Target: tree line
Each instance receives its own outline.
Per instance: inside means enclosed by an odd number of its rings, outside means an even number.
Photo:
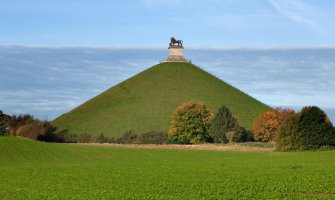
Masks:
[[[199,101],[189,102],[184,103],[176,108],[175,112],[173,113],[171,125],[168,132],[169,143],[190,144],[195,144],[209,142],[222,143],[243,142],[252,140],[250,133],[241,126],[239,124],[237,120],[226,106],[220,107],[214,117],[213,114],[205,104]]]
[[[102,133],[98,134],[78,134],[70,133],[66,130],[59,130],[48,121],[44,120],[40,120],[35,118],[31,115],[27,114],[15,115],[10,116],[0,111],[0,136],[19,136],[41,141],[49,142],[66,143],[107,143],[130,144],[167,144],[167,133],[163,131],[151,131],[139,134],[132,130],[127,131],[120,136],[116,137],[107,136]]]
[[[254,141],[261,142],[274,142],[276,150],[281,151],[304,150],[312,150],[323,148],[335,147],[335,129],[324,111],[315,106],[309,106],[305,107],[299,112],[289,109],[277,108],[260,113],[253,121],[252,130],[247,130],[238,123],[238,119],[232,113],[227,106],[222,105],[214,115],[207,106],[202,101],[195,101],[193,102],[186,102],[177,107],[172,115],[171,125],[167,132],[163,131],[152,131],[139,134],[132,130],[127,131],[118,137],[113,137],[107,136],[102,133],[97,135],[87,134],[76,134],[70,133],[66,130],[59,130],[49,122],[37,119],[28,114],[24,115],[17,115],[9,116],[0,111],[0,135],[20,136],[48,142],[79,143],[108,143],[131,144],[165,144],[169,143],[182,144],[217,143],[228,143]]]
[[[226,106],[220,107],[214,116],[204,103],[198,101],[194,102],[187,102],[176,108],[172,118],[171,126],[168,132],[169,142],[173,143],[188,144],[195,144],[207,142],[226,143],[251,141],[268,142],[274,142],[276,150],[281,151],[304,150],[313,150],[321,148],[331,148],[335,147],[335,129],[326,114],[318,106],[307,106],[302,108],[301,112],[296,112],[292,109],[277,108],[263,112],[254,119],[251,132],[240,126],[237,119]]]

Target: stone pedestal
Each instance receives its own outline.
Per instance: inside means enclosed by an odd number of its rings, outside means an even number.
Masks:
[[[187,61],[184,57],[184,48],[181,46],[171,46],[167,49],[169,49],[169,53],[168,56],[167,61],[174,62],[187,62]]]

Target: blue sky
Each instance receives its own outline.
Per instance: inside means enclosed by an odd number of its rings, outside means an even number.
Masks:
[[[335,1],[331,0],[196,0],[126,0],[122,1],[110,0],[52,0],[31,0],[27,1],[17,0],[0,0],[0,29],[1,33],[0,44],[39,45],[76,45],[123,46],[158,47],[164,46],[171,35],[184,40],[185,44],[190,47],[258,47],[289,46],[330,46],[335,45],[335,27],[332,23],[335,19]]]
[[[325,108],[335,122],[335,25],[335,0],[329,0],[121,0],[28,0],[0,0],[0,109],[11,114],[30,113],[40,118],[52,119],[72,109],[110,87],[166,58],[169,39],[172,35],[184,41],[186,57],[199,66],[252,96],[271,106],[292,106],[296,108],[306,105],[316,105]],[[81,46],[68,48],[63,46]]]

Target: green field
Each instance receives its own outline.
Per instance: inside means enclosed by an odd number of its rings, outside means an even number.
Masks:
[[[241,125],[250,130],[253,119],[260,113],[271,108],[269,107],[212,75],[189,63],[161,63],[144,71],[117,85],[71,111],[55,119],[52,123],[60,129],[67,129],[72,133],[102,134],[113,136],[118,136],[131,129],[139,133],[150,131],[166,131],[169,127],[172,114],[177,106],[185,102],[190,101],[201,100],[215,113],[220,106],[226,105],[238,119]]]
[[[0,199],[165,199],[276,199],[280,198],[293,199],[335,199],[335,151],[303,152],[279,153],[229,152],[189,150],[138,149],[84,146],[65,144],[54,144],[38,142],[20,138],[0,137]]]

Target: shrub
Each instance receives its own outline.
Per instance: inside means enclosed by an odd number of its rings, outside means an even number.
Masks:
[[[210,121],[212,114],[206,105],[201,102],[197,101],[195,102],[188,102],[183,104],[176,108],[176,110],[173,114],[171,126],[168,132],[168,136],[169,142],[174,143],[187,144],[191,144],[202,143],[208,141],[210,137],[208,134],[208,130],[210,126]]]
[[[96,142],[99,143],[110,143],[111,141],[111,139],[107,137],[102,133],[100,134],[96,137]]]
[[[168,140],[167,133],[162,131],[150,131],[152,132],[147,132],[142,134],[139,139],[141,144],[166,144]]]
[[[72,134],[68,134],[67,130],[57,131],[56,127],[54,127],[50,125],[52,128],[52,130],[46,131],[45,134],[40,134],[37,138],[37,140],[47,142],[68,143],[76,143],[77,141],[76,135]],[[72,137],[76,136],[75,137],[75,138]],[[49,122],[48,124],[50,124]]]
[[[139,142],[139,136],[132,130],[128,130],[130,131],[127,131],[122,135],[116,139],[115,140],[114,142],[116,143],[123,144],[138,144]]]
[[[335,146],[335,130],[333,126],[329,120],[326,114],[319,108],[315,106],[308,107],[304,107],[301,112],[297,114],[286,119],[281,125],[278,129],[276,133],[276,149],[281,151],[296,150],[311,150],[326,146]]]
[[[245,128],[240,139],[240,142],[249,142],[254,141],[253,135],[251,131],[249,130],[245,130]]]
[[[60,138],[59,142],[68,143],[76,143],[80,142],[78,140],[78,135],[76,134],[71,134],[66,131],[68,130],[65,130],[57,133],[59,140]]]
[[[277,108],[270,111],[266,111],[262,113],[257,117],[255,119],[253,123],[252,129],[252,133],[255,140],[256,141],[267,142],[273,140],[275,136],[276,131],[282,122],[288,117],[294,114],[294,110],[290,109],[287,109]]]
[[[232,141],[236,142],[240,140],[244,131],[245,130],[241,127],[240,127],[237,120],[226,106],[221,106],[215,116],[211,122],[211,125],[209,130],[209,134],[214,141],[214,142],[219,143],[225,143],[229,140],[231,144]],[[229,135],[229,139],[228,140],[227,135]]]
[[[86,134],[79,134],[75,137],[78,138],[75,140],[79,143],[90,143],[95,142],[94,137],[95,136],[90,134],[84,133]]]
[[[167,133],[160,131],[153,131],[145,133],[141,135],[136,134],[133,130],[127,131],[116,139],[106,136],[102,133],[98,135],[84,134],[71,134],[66,131],[68,130],[59,131],[54,127],[53,131],[49,131],[44,134],[39,135],[37,139],[41,141],[49,142],[70,143],[107,143],[130,144],[162,144],[167,143]]]
[[[45,134],[41,135],[39,135],[38,140],[48,142],[67,143],[109,143],[113,140],[103,135],[102,133],[98,135],[84,134],[69,134],[67,130],[63,130],[61,131],[49,132]]]
[[[285,119],[276,131],[275,138],[275,146],[276,150],[283,151],[297,150],[300,148],[299,139],[298,132],[299,134],[298,128],[299,118],[299,114],[295,114]]]

